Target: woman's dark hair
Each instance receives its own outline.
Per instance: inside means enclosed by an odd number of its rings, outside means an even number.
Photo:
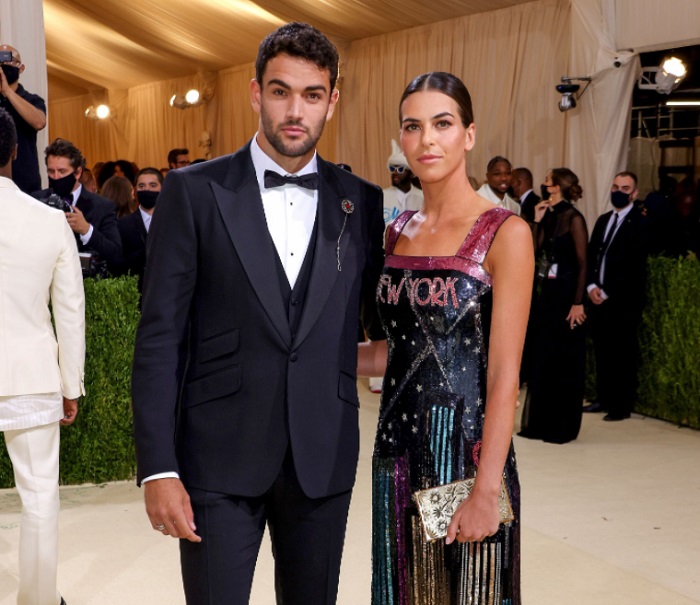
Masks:
[[[576,174],[568,168],[563,167],[559,168],[555,168],[551,170],[553,186],[559,186],[562,198],[572,202],[576,201],[582,197],[583,190],[579,184],[579,180]]]
[[[118,219],[131,213],[133,209],[134,202],[133,197],[133,186],[127,178],[118,175],[114,175],[108,179],[100,189],[100,195],[110,200],[115,203],[117,217]]]
[[[457,77],[452,74],[445,72],[431,72],[419,76],[412,80],[403,92],[399,105],[399,119],[401,123],[401,106],[407,97],[417,92],[432,90],[439,91],[453,99],[458,104],[461,121],[465,128],[474,122],[473,110],[470,93],[462,81]]]
[[[279,54],[285,54],[307,60],[313,63],[321,69],[329,71],[330,77],[331,92],[335,87],[338,75],[339,56],[336,47],[316,28],[306,23],[292,22],[281,27],[267,36],[260,45],[256,61],[256,80],[262,86],[264,73],[268,62]]]
[[[13,153],[17,144],[17,135],[14,121],[10,114],[4,109],[0,108],[0,167],[6,166],[12,158]]]
[[[107,180],[115,174],[116,168],[118,165],[123,175],[134,185],[135,179],[135,172],[131,163],[125,160],[118,160],[116,161],[109,161],[104,164],[97,175],[97,182],[99,189],[102,189]]]

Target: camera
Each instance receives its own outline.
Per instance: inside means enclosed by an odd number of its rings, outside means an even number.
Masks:
[[[36,198],[41,202],[45,204],[50,207],[55,208],[64,212],[73,212],[73,209],[69,203],[55,193],[51,193],[48,197],[44,198]]]
[[[0,51],[0,63],[11,63],[13,60],[12,52],[10,51]]]
[[[566,83],[562,84],[556,85],[556,90],[561,94],[573,94],[579,91],[580,87],[581,86],[577,84]]]

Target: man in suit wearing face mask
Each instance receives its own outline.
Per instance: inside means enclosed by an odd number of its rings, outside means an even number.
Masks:
[[[20,74],[24,72],[25,66],[22,62],[19,52],[12,46],[1,44],[0,53],[9,54],[5,58],[0,54],[0,59],[10,59],[1,61],[0,80],[0,108],[7,110],[16,125],[18,150],[16,159],[12,162],[13,179],[16,185],[24,192],[29,194],[40,189],[41,185],[37,147],[37,131],[42,130],[46,125],[46,108],[44,100],[37,95],[28,92],[19,82]]]
[[[638,195],[636,174],[626,171],[616,175],[611,190],[611,202],[613,209],[599,217],[594,227],[588,249],[589,284],[587,288],[592,305],[589,314],[596,359],[597,389],[598,400],[583,409],[587,412],[608,412],[603,419],[607,421],[617,421],[629,418],[635,402],[638,360],[638,348],[637,331],[643,310],[648,249],[648,224],[644,212],[633,203]]]
[[[121,241],[117,225],[116,208],[113,202],[101,196],[89,192],[80,182],[84,161],[81,151],[68,140],[57,138],[45,149],[46,161],[50,190],[35,192],[33,196],[41,199],[46,198],[52,191],[71,205],[71,212],[66,212],[66,219],[76,237],[79,252],[93,253],[110,265],[119,263],[122,251]]]

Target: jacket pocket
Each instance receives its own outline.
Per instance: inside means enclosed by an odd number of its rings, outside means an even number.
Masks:
[[[241,365],[234,365],[196,379],[185,385],[183,395],[183,403],[184,407],[192,407],[203,403],[221,398],[232,394],[239,390],[241,385]]]
[[[215,335],[200,342],[198,348],[198,360],[200,363],[209,361],[232,354],[238,349],[239,343],[239,330],[238,328]]]
[[[359,407],[359,401],[357,391],[357,386],[356,377],[347,373],[340,371],[339,375],[338,394],[340,398],[358,407]]]

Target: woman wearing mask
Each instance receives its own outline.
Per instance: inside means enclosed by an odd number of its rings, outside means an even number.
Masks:
[[[577,439],[581,423],[585,367],[585,332],[583,327],[586,317],[583,306],[586,284],[586,256],[588,235],[584,216],[572,205],[583,195],[577,176],[567,168],[555,168],[549,172],[542,187],[543,199],[535,208],[533,233],[536,263],[535,291],[533,296],[532,327],[532,346],[527,396],[523,411],[520,436],[561,444]]]

